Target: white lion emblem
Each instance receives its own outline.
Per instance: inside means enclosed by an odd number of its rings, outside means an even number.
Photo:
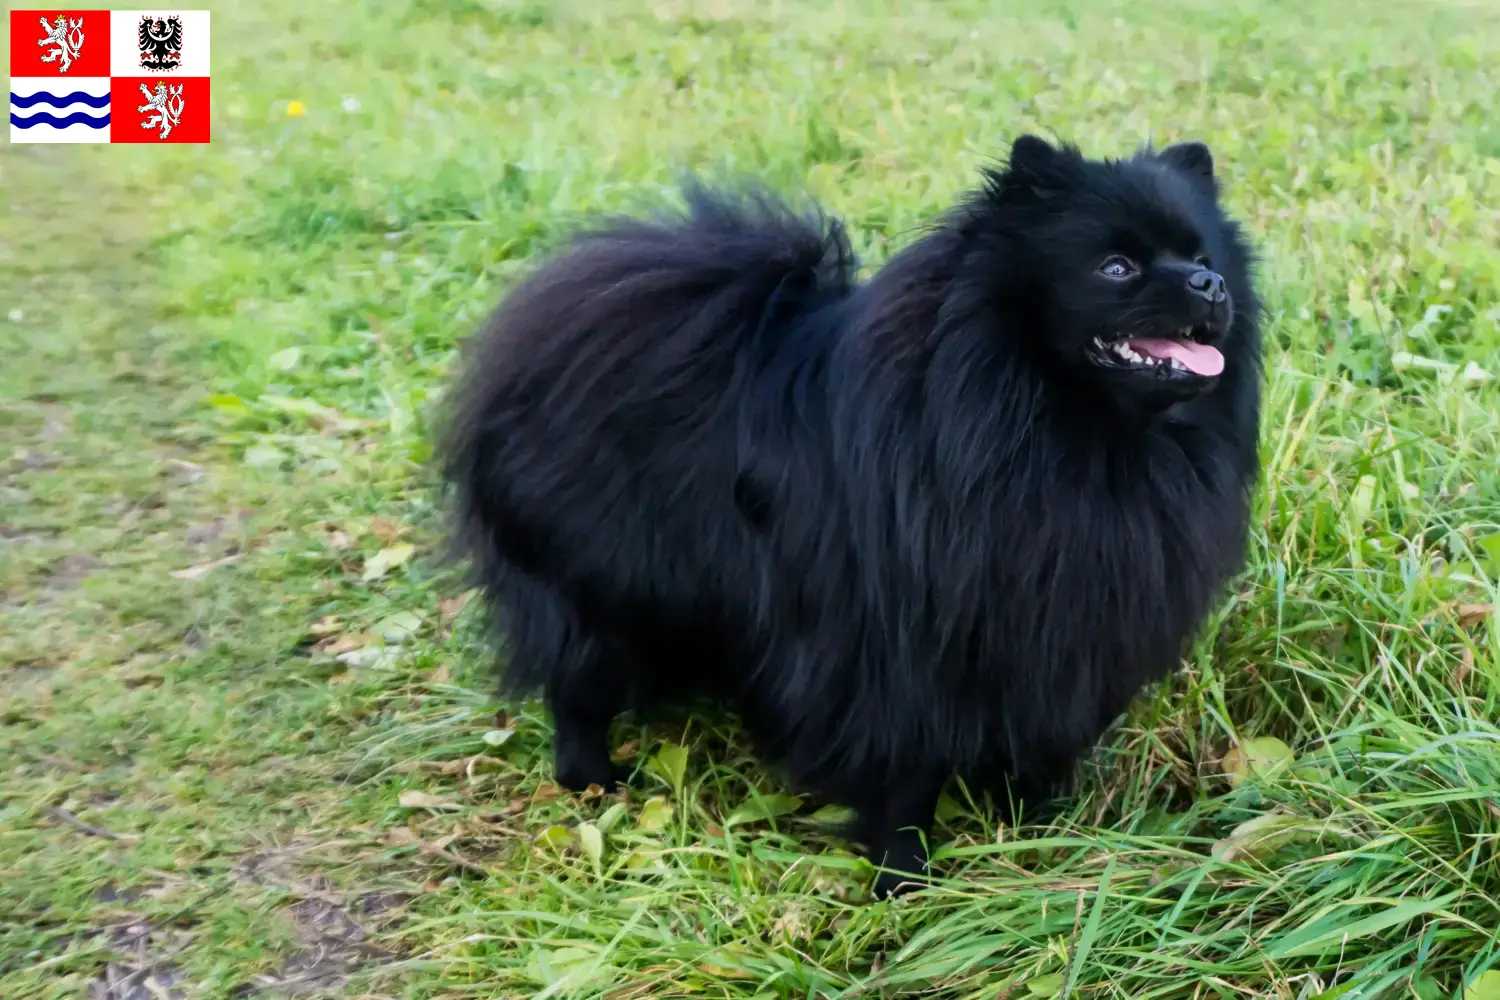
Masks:
[[[85,38],[82,19],[70,20],[64,15],[59,14],[50,26],[45,18],[39,18],[39,22],[45,33],[45,37],[37,41],[37,45],[44,47],[52,46],[56,49],[41,57],[42,62],[49,63],[61,60],[59,70],[65,74],[79,54]]]
[[[139,85],[139,89],[148,102],[144,106],[138,106],[138,111],[143,113],[153,111],[157,113],[141,122],[141,128],[146,129],[160,126],[159,139],[166,139],[173,128],[179,124],[185,103],[182,96],[183,85],[168,86],[165,82],[157,81],[154,92],[148,90],[144,84]]]

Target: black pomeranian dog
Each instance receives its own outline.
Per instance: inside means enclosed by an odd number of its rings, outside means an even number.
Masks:
[[[556,780],[572,789],[615,784],[607,731],[619,712],[708,696],[729,704],[793,786],[854,808],[882,896],[926,871],[926,839],[942,784],[955,772],[1005,804],[1046,802],[1142,687],[1173,670],[1244,558],[1251,494],[1258,476],[1260,342],[1251,253],[1221,208],[1210,149],[1193,141],[1106,162],[1024,135],[974,195],[864,284],[840,225],[794,212],[766,194],[731,196],[688,185],[686,212],[653,220],[615,219],[591,231],[512,291],[472,343],[441,454],[458,515],[457,540],[508,643],[504,685],[516,696],[542,692],[554,718]]]

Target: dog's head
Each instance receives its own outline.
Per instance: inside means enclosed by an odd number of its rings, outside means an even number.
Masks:
[[[1229,365],[1244,364],[1240,311],[1254,308],[1247,254],[1219,203],[1213,158],[1206,145],[1190,141],[1116,161],[1087,160],[1071,147],[1058,148],[1032,135],[1015,141],[1007,167],[990,173],[982,222],[1007,243],[1006,261],[1014,273],[995,277],[1033,328],[1019,333],[1053,371],[1093,393],[1104,394],[1130,409],[1153,411],[1213,391]]]

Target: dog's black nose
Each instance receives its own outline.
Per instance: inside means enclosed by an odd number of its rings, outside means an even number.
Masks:
[[[1224,279],[1218,273],[1203,268],[1191,274],[1187,279],[1187,286],[1190,291],[1208,301],[1215,303],[1222,301],[1226,298],[1227,293]]]

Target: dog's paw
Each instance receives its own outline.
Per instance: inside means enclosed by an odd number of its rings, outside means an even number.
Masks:
[[[598,785],[607,791],[612,791],[615,783],[613,769],[606,763],[601,766],[594,762],[560,761],[556,764],[555,778],[557,784],[569,791],[576,793],[584,792],[591,786]]]
[[[870,889],[875,900],[885,900],[898,898],[918,889],[926,888],[929,884],[924,877],[909,872],[889,871],[878,871]]]
[[[926,876],[928,868],[928,858],[923,842],[912,831],[904,830],[897,834],[887,849],[871,854],[870,860],[878,865],[875,878],[872,884],[872,892],[875,899],[889,899],[929,886]]]
[[[627,765],[607,764],[600,768],[596,762],[585,765],[575,761],[564,764],[559,764],[556,771],[556,781],[558,785],[574,793],[582,793],[595,786],[599,787],[606,794],[612,794],[627,784],[633,772]]]

